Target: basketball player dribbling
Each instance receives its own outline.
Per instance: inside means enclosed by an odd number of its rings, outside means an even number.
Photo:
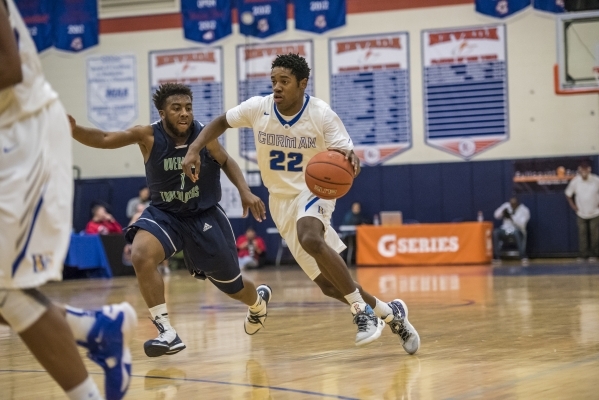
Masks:
[[[263,97],[253,97],[233,108],[207,125],[195,141],[190,145],[183,164],[183,170],[194,182],[198,177],[201,163],[200,150],[223,133],[227,128],[253,127],[259,168],[265,185],[270,192],[269,205],[272,217],[281,235],[285,240],[295,259],[304,271],[320,288],[324,294],[350,305],[357,326],[356,345],[368,344],[380,336],[385,321],[399,338],[406,352],[413,355],[418,350],[420,341],[418,333],[408,321],[408,308],[402,300],[397,299],[389,303],[382,302],[362,289],[353,279],[339,254],[345,246],[329,223],[335,206],[335,200],[325,200],[314,196],[305,185],[304,169],[311,157],[327,149],[341,152],[351,161],[356,176],[360,169],[359,160],[353,152],[353,144],[341,120],[324,101],[304,94],[311,71],[304,58],[295,54],[278,55],[272,64],[271,77],[273,94]]]
[[[190,273],[198,279],[207,279],[228,296],[249,306],[243,329],[251,336],[260,330],[267,316],[266,307],[271,297],[271,289],[266,285],[255,286],[247,277],[242,277],[239,267],[234,233],[225,212],[218,203],[221,199],[220,172],[221,168],[239,191],[245,217],[250,209],[256,220],[261,221],[265,216],[265,206],[260,198],[252,194],[239,167],[217,140],[211,141],[201,150],[203,162],[200,177],[192,182],[182,172],[181,163],[189,145],[205,127],[193,118],[192,93],[189,87],[181,84],[166,83],[156,90],[152,99],[161,119],[151,125],[136,126],[122,132],[105,132],[97,129],[81,127],[70,116],[74,139],[89,147],[112,149],[137,144],[144,158],[147,184],[150,190],[151,203],[134,223],[125,229],[127,241],[132,244],[131,257],[141,292],[160,335],[156,338],[145,342],[144,349],[148,357],[176,354],[186,347],[171,324],[166,304],[163,279],[157,268],[162,261],[183,250],[185,263]]]
[[[71,230],[73,190],[70,128],[66,113],[57,95],[45,79],[35,46],[13,0],[0,0],[0,125],[0,241],[0,323],[9,325],[20,337],[39,362],[72,400],[96,400],[102,397],[95,383],[88,374],[75,344],[85,347],[90,358],[105,370],[105,397],[110,400],[122,399],[128,389],[131,371],[131,355],[128,345],[137,323],[136,313],[128,303],[106,306],[99,310],[83,310],[52,303],[37,289],[48,281],[62,279],[63,261],[67,251]]]

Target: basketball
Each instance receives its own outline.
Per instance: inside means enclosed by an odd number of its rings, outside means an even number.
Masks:
[[[307,165],[305,173],[305,180],[308,187],[313,194],[320,198],[329,200],[339,198],[346,194],[350,189],[353,183],[354,175],[354,170],[352,165],[349,160],[346,160],[344,155],[336,151],[324,151],[311,158]]]

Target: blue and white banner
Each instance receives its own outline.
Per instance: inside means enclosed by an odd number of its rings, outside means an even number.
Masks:
[[[425,126],[425,139],[427,144],[465,159],[469,159],[501,142],[509,139],[507,61],[506,63],[506,37],[504,25],[490,25],[486,26],[458,28],[422,31],[423,87]]]
[[[410,97],[409,37],[407,32],[392,33],[329,39],[331,99],[331,107],[339,116],[345,125],[354,143],[354,151],[364,164],[373,166],[381,163],[385,160],[410,148],[412,143]]]
[[[287,7],[286,0],[238,0],[239,24],[241,34],[247,36],[252,36],[260,38],[265,38],[286,30],[287,26]]]
[[[346,25],[346,0],[312,0],[310,1],[297,1],[294,3],[295,11],[295,29],[306,31],[317,33],[322,33]]]
[[[305,58],[312,71],[306,89],[306,94],[313,95],[314,81],[313,73],[314,69],[312,40],[303,41],[295,41],[246,45],[237,45],[237,53],[238,99],[240,103],[254,96],[266,96],[272,94],[271,73],[271,65],[277,55],[282,54],[295,53]],[[252,161],[256,161],[256,150],[253,131],[247,128],[239,128],[240,153],[242,157]]]
[[[88,119],[99,128],[106,131],[117,131],[129,128],[136,121],[138,114],[137,77],[136,60],[135,55],[118,55],[110,56],[88,57],[87,62],[87,91]]]
[[[78,52],[94,46],[99,43],[99,30],[97,0],[54,0],[54,44],[57,49],[73,52]]]
[[[476,11],[485,15],[498,18],[503,18],[508,17],[530,6],[531,4],[531,0],[475,0],[475,7]]]
[[[21,0],[16,2],[16,4],[22,17],[28,28],[30,34],[37,47],[38,52],[42,52],[48,48],[53,46],[54,39],[52,25],[52,6],[53,2],[50,0]]]
[[[565,13],[565,0],[533,0],[533,7],[538,10],[554,13]]]
[[[181,0],[182,20],[185,38],[194,41],[208,44],[224,38],[232,33],[231,10],[231,0]]]
[[[193,48],[177,50],[171,50],[150,52],[149,61],[150,89],[150,99],[161,84],[169,82],[185,84],[192,89],[194,118],[205,124],[211,121],[223,113],[223,72],[222,47],[210,47],[208,48]],[[160,119],[159,114],[152,102],[150,113],[152,122]],[[225,135],[221,135],[219,140],[223,145]]]

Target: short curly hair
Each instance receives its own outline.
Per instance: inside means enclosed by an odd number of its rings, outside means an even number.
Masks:
[[[187,86],[182,84],[174,83],[166,83],[159,86],[153,96],[153,101],[155,106],[157,110],[163,110],[165,106],[166,99],[171,96],[176,95],[182,95],[189,96],[193,102],[193,97],[191,89]]]
[[[271,68],[280,67],[289,69],[294,76],[295,76],[299,83],[304,78],[308,79],[310,75],[310,69],[304,57],[303,57],[298,54],[289,53],[287,54],[277,55],[275,59],[272,63]]]

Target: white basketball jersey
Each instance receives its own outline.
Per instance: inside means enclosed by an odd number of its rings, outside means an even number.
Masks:
[[[8,0],[9,19],[18,42],[23,78],[22,82],[10,88],[0,91],[0,128],[5,127],[24,117],[35,113],[39,111],[50,102],[57,98],[57,95],[48,83],[45,78],[35,44],[31,38],[27,28],[20,15],[17,8],[12,0]]]
[[[235,128],[253,128],[256,147],[256,155],[263,182],[271,194],[284,195],[296,195],[307,188],[304,176],[304,171],[309,160],[318,153],[331,148],[341,149],[349,151],[353,149],[352,141],[343,124],[327,103],[317,98],[306,95],[304,105],[300,112],[292,118],[282,116],[276,109],[272,94],[265,97],[253,97],[228,111],[226,117],[228,124]]]

